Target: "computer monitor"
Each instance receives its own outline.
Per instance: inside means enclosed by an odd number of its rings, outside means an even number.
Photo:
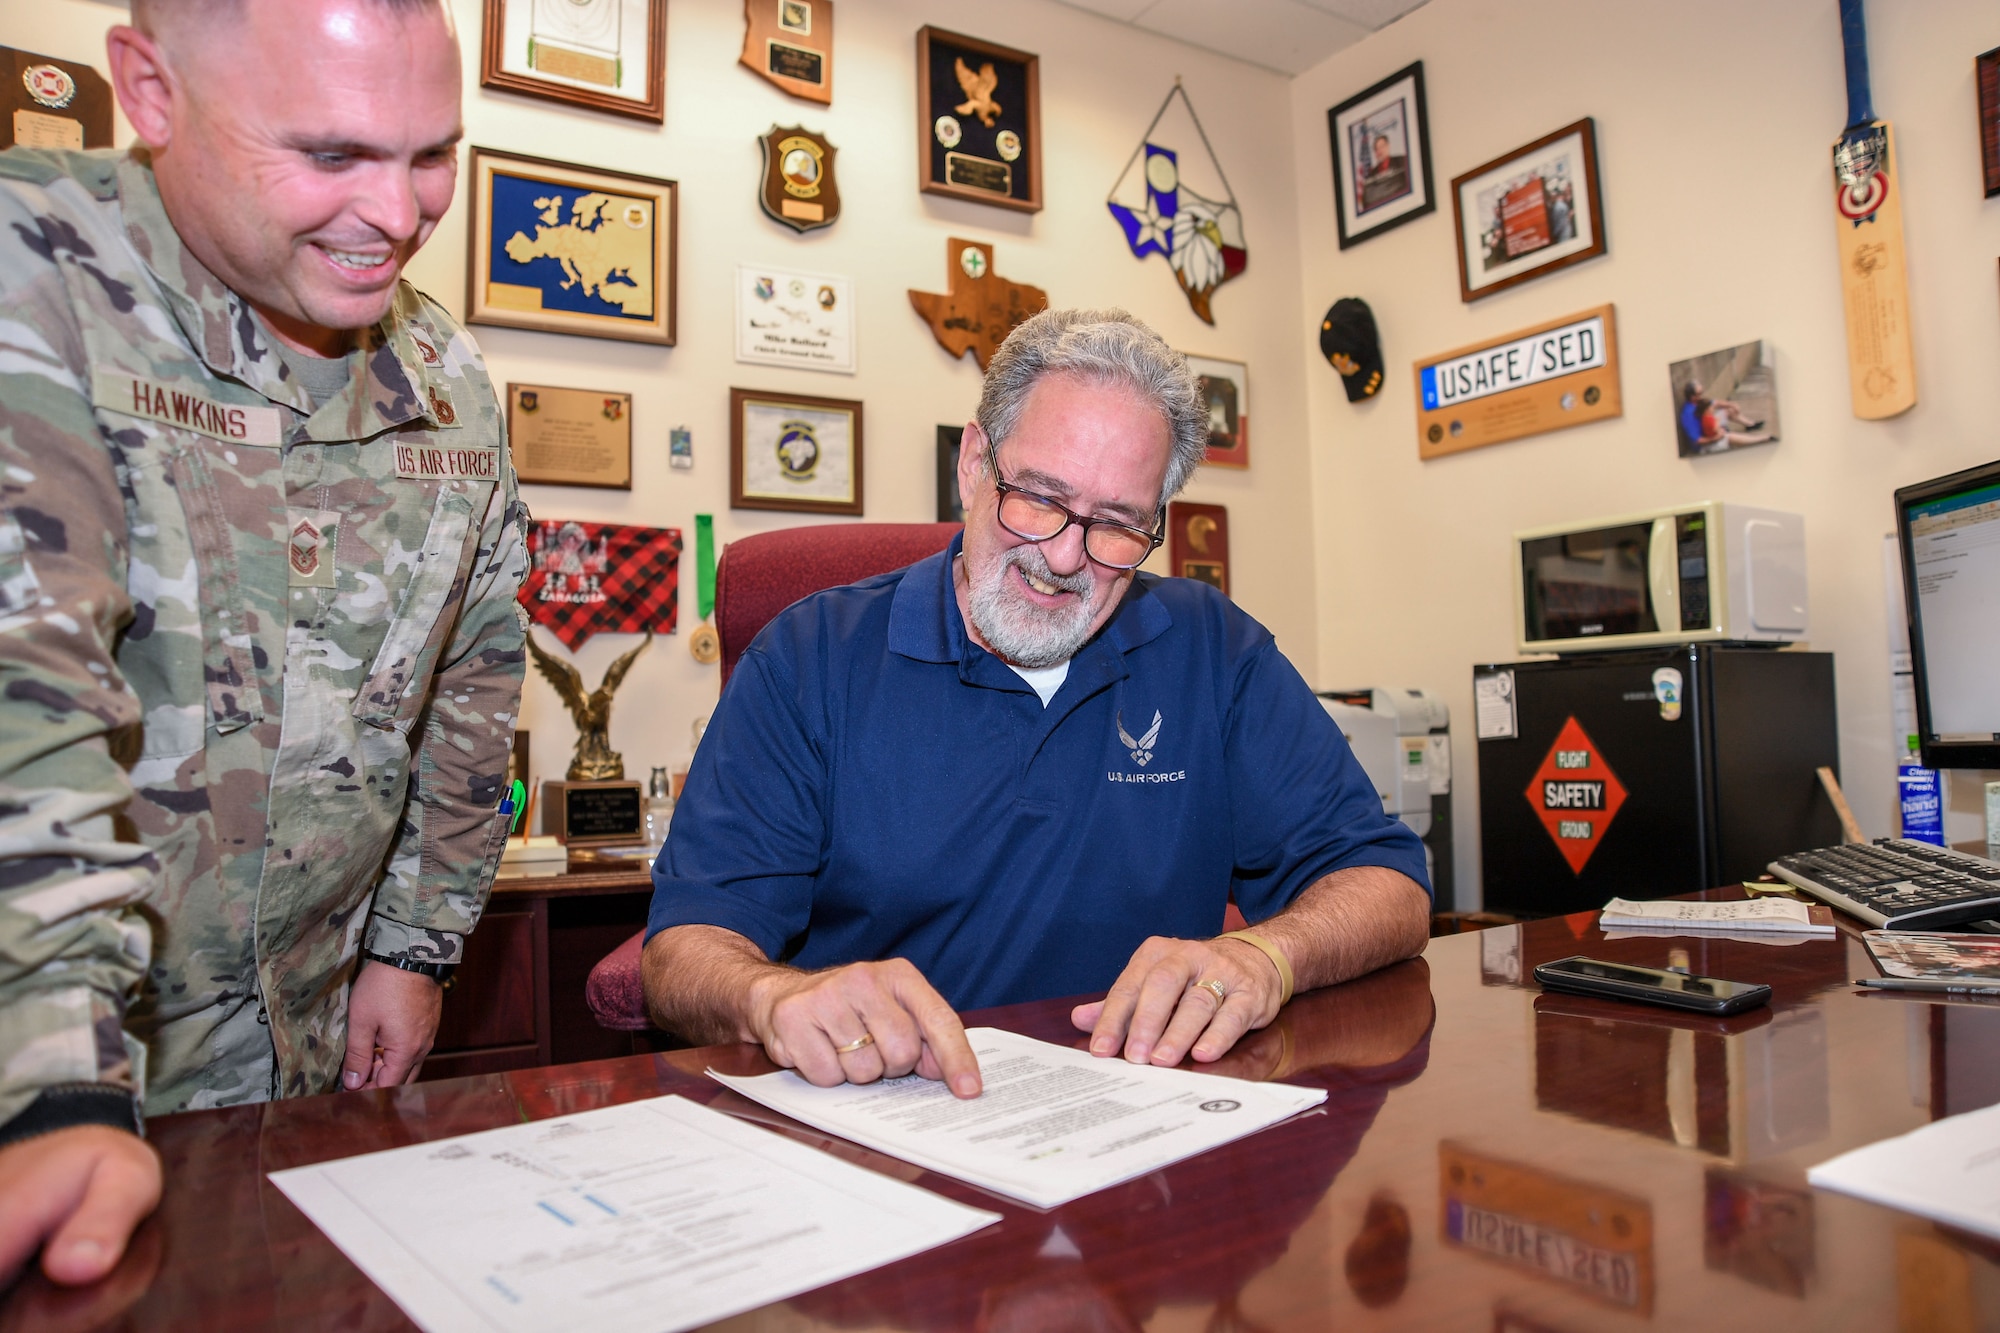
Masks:
[[[2000,459],[1988,464],[1896,490],[1895,498],[1922,763],[1931,768],[2000,768]]]

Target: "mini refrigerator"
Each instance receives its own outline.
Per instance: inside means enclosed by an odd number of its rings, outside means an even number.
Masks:
[[[1474,667],[1484,908],[1533,917],[1599,908],[1611,897],[1659,898],[1755,877],[1780,855],[1841,841],[1838,819],[1816,776],[1818,766],[1838,767],[1834,664],[1830,653],[1690,644]]]

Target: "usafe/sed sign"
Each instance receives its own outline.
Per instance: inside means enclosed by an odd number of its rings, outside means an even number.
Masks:
[[[1610,304],[1415,363],[1419,453],[1425,459],[1622,415],[1614,311]]]

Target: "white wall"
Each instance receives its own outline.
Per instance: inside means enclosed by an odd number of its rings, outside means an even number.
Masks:
[[[1673,5],[1557,0],[1434,0],[1423,8],[1294,80],[1292,107],[1304,292],[1299,342],[1324,304],[1349,293],[1369,299],[1382,331],[1388,381],[1378,400],[1352,406],[1323,365],[1308,373],[1323,679],[1442,689],[1453,710],[1461,883],[1477,878],[1476,755],[1470,716],[1470,665],[1514,657],[1508,534],[1518,528],[1710,497],[1796,510],[1807,516],[1813,647],[1836,653],[1843,784],[1870,835],[1896,831],[1880,535],[1893,527],[1892,489],[2000,455],[2000,321],[1995,321],[2000,202],[1982,200],[1971,58],[2000,40],[1991,4],[1964,0],[1869,5],[1876,110],[1894,121],[1903,169],[1920,403],[1895,421],[1866,423],[1851,416],[1830,187],[1829,145],[1846,118],[1836,0],[1693,0]],[[1411,361],[1605,302],[1616,303],[1625,417],[1421,463],[1416,450]],[[1585,115],[1595,117],[1610,254],[1469,305],[1457,295],[1449,184],[1452,177]],[[1438,212],[1344,252],[1337,248],[1325,110],[1419,57],[1425,64]],[[1677,458],[1666,369],[1671,361],[1760,337],[1776,345],[1782,442],[1696,461]],[[1957,782],[1948,835],[1979,838],[1976,781]]]
[[[728,509],[728,389],[733,385],[863,399],[865,406],[867,520],[928,521],[934,517],[934,426],[966,421],[977,398],[980,374],[970,358],[952,363],[908,304],[907,289],[947,290],[946,238],[957,234],[994,243],[999,274],[1045,288],[1056,305],[1122,304],[1183,349],[1250,364],[1254,468],[1199,475],[1187,497],[1231,506],[1234,588],[1240,602],[1269,626],[1310,679],[1318,649],[1303,376],[1295,335],[1300,307],[1286,79],[1045,0],[975,8],[918,0],[844,0],[838,6],[833,107],[790,99],[737,64],[744,28],[742,0],[669,0],[664,128],[477,88],[480,0],[454,0],[469,66],[465,99],[467,143],[672,178],[681,185],[679,345],[672,349],[495,328],[475,328],[494,378],[634,392],[634,489],[629,493],[537,486],[524,488],[536,516],[680,527],[684,534],[682,630],[693,623],[693,514],[715,513],[719,541],[816,519]],[[1033,216],[919,194],[914,159],[914,33],[927,22],[1040,54],[1046,209]],[[1182,75],[1242,205],[1250,257],[1247,273],[1215,294],[1216,329],[1194,317],[1162,260],[1134,261],[1102,203],[1176,75]],[[795,265],[856,279],[861,371],[852,377],[744,366],[733,361],[733,274],[739,262]],[[692,662],[684,634],[658,640],[629,675],[614,713],[612,740],[635,778],[687,751],[690,720],[713,709],[717,671]],[[760,136],[775,122],[819,129],[836,145],[844,214],[835,226],[801,236],[760,213]],[[0,43],[103,65],[102,32],[126,11],[89,0],[41,0],[0,8]],[[410,270],[411,279],[454,311],[465,304],[466,207],[463,196]],[[523,711],[541,776],[560,777],[575,735],[553,691],[532,675]],[[598,635],[577,656],[590,685],[633,638]],[[676,424],[692,428],[696,463],[689,473],[668,470],[667,433]]]

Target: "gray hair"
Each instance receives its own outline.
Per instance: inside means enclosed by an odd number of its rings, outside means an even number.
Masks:
[[[1171,449],[1159,503],[1162,507],[1182,490],[1204,456],[1211,432],[1204,393],[1184,357],[1141,321],[1121,308],[1046,310],[1021,323],[1007,337],[988,366],[975,421],[996,448],[1012,434],[1032,389],[1046,375],[1069,375],[1089,382],[1127,387],[1158,410],[1169,430]]]

